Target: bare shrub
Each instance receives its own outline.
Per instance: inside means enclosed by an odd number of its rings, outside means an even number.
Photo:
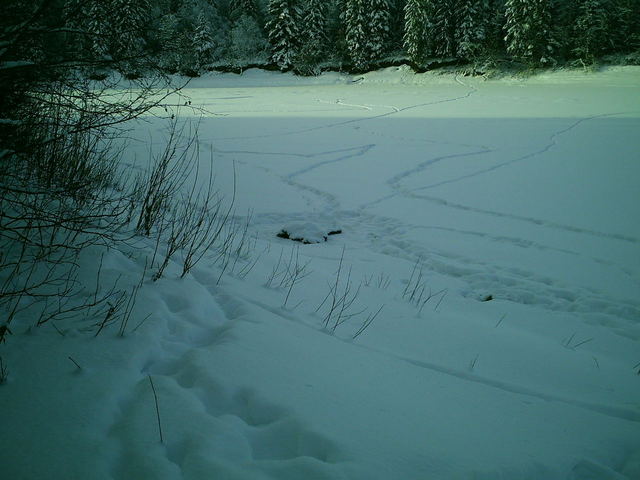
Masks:
[[[439,299],[433,310],[437,310],[447,293],[447,288],[434,292],[432,291],[431,287],[426,284],[424,277],[424,272],[421,258],[418,258],[414,264],[408,281],[402,293],[402,298],[415,306],[418,310],[418,314],[420,314],[428,302],[433,299],[437,298]]]
[[[265,286],[269,288],[281,288],[286,290],[285,298],[283,302],[283,308],[287,306],[292,291],[295,285],[299,283],[313,272],[308,268],[310,264],[310,260],[302,263],[300,259],[300,247],[296,245],[291,251],[287,260],[284,256],[284,249],[281,250],[278,261],[270,273]]]
[[[91,58],[49,58],[39,57],[32,47],[44,48],[51,39],[58,39],[61,34],[55,27],[59,12],[56,2],[38,2],[15,10],[15,15],[0,18],[0,89],[3,93],[0,100],[0,328],[6,329],[19,318],[31,326],[49,324],[62,333],[55,322],[71,319],[106,318],[123,294],[116,285],[102,286],[92,295],[85,295],[88,287],[79,280],[79,254],[94,245],[106,248],[117,246],[130,237],[129,221],[134,197],[124,181],[119,166],[121,152],[113,141],[122,135],[125,123],[160,105],[174,92],[162,78],[149,71],[148,77],[137,82],[132,90],[117,89],[117,75],[101,81],[89,80],[84,73],[99,62]],[[115,66],[117,59],[113,58],[103,66]],[[18,4],[10,2],[12,9]]]

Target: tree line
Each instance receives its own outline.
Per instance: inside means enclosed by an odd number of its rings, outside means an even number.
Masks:
[[[114,58],[146,56],[165,71],[196,75],[211,68],[268,65],[305,74],[315,74],[328,67],[363,71],[384,63],[410,61],[420,68],[435,58],[471,62],[488,59],[505,59],[533,66],[551,66],[573,61],[589,64],[605,54],[637,52],[640,47],[640,0],[155,0],[53,0],[46,23],[56,28],[56,41],[38,44],[37,39],[25,43],[32,56],[91,59],[97,65]],[[130,75],[139,74],[140,62],[131,61],[127,69]],[[16,9],[29,2],[11,1],[6,4]]]

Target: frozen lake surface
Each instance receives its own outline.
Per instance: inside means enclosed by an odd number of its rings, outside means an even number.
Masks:
[[[329,74],[310,79],[257,71],[193,79],[183,92],[203,114],[182,107],[179,119],[197,123],[202,179],[213,163],[217,187],[230,199],[236,173],[235,213],[239,218],[251,211],[248,247],[232,269],[212,253],[182,280],[175,264],[160,281],[144,283],[135,315],[153,314],[141,329],[124,340],[70,335],[62,339],[53,331],[24,337],[10,353],[16,360],[11,383],[0,391],[0,404],[14,435],[0,434],[6,478],[169,479],[530,480],[640,479],[640,67],[616,67],[592,74],[566,70],[523,79],[488,80],[451,75],[415,75],[400,67],[358,76]],[[135,126],[124,159],[133,170],[145,168],[149,151],[162,149],[166,124],[151,117]],[[109,252],[103,271],[135,283],[155,247],[151,241],[130,252]],[[160,445],[148,376],[157,387],[164,437]],[[314,242],[307,245],[275,236],[284,229]],[[88,366],[82,375],[73,375],[69,354]]]

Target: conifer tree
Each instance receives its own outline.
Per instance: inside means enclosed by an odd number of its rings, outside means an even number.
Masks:
[[[488,6],[486,29],[486,36],[485,45],[488,51],[497,54],[502,54],[506,49],[504,38],[504,29],[506,22],[504,0],[488,0],[489,8]]]
[[[300,44],[300,32],[298,26],[300,16],[300,12],[294,0],[270,0],[268,7],[269,20],[266,26],[268,37],[272,50],[272,61],[282,68],[288,68],[293,64],[296,57],[299,52]]]
[[[196,20],[192,42],[192,46],[195,56],[195,67],[198,72],[204,69],[210,62],[213,56],[214,44],[209,24],[203,12],[200,12]]]
[[[389,33],[390,15],[390,9],[388,0],[370,0],[369,7],[369,18],[368,45],[367,49],[371,59],[376,60],[381,59],[384,54]]]
[[[578,12],[578,5],[581,0],[551,0],[550,5],[550,10],[552,21],[550,32],[550,37],[554,44],[554,53],[560,57],[566,58],[572,55],[572,50],[575,46],[574,30]]]
[[[388,0],[390,13],[389,24],[389,33],[387,39],[388,50],[393,51],[398,51],[403,48],[405,31],[405,9],[407,1],[405,0]]]
[[[549,0],[507,0],[505,13],[506,17],[506,23],[505,27],[506,33],[505,40],[508,53],[517,58],[531,64],[547,64],[551,62],[552,46],[550,8]]]
[[[107,21],[109,17],[107,14],[108,10],[108,6],[106,2],[102,2],[98,0],[67,0],[65,3],[65,19],[68,26],[79,33],[78,37],[79,45],[76,45],[78,54],[88,54],[97,60],[108,56],[109,46],[106,40],[107,34],[112,28]]]
[[[487,37],[487,28],[489,8],[488,0],[460,0],[457,11],[458,17],[458,24],[455,35],[457,55],[466,59],[472,59],[485,49],[485,44]]]
[[[256,20],[248,15],[242,15],[234,24],[230,31],[229,48],[229,59],[232,64],[236,66],[243,67],[249,63],[260,62],[267,61],[268,57],[269,43],[265,38]]]
[[[572,52],[584,62],[593,63],[597,57],[606,49],[608,37],[607,12],[601,0],[581,0],[578,9],[578,16],[575,23],[574,32],[574,37],[575,47]]]
[[[259,11],[255,0],[231,0],[230,8],[231,18],[234,23],[239,20],[243,16],[247,16],[257,21],[259,20]]]
[[[431,45],[432,52],[440,56],[451,56],[456,54],[456,44],[455,40],[456,24],[456,9],[455,0],[428,0],[427,11],[428,9],[428,21],[429,21],[427,34]]]
[[[367,6],[364,0],[343,0],[342,18],[344,23],[345,33],[345,40],[349,55],[355,67],[359,69],[364,68],[368,64],[370,59],[366,50],[367,40]]]
[[[427,51],[427,29],[428,25],[427,10],[427,5],[425,0],[407,0],[404,10],[405,18],[405,33],[403,38],[404,46],[410,59],[419,64],[423,62]]]
[[[389,7],[387,0],[343,0],[342,18],[344,25],[346,46],[356,69],[364,69],[373,61],[379,59],[384,50],[386,37],[388,33],[390,16]]]
[[[327,32],[327,4],[326,0],[308,0],[302,13],[301,45],[299,58],[297,68],[304,73],[317,73],[316,65],[322,60],[322,56],[326,49],[328,43]]]
[[[610,36],[610,41],[607,46],[607,51],[615,51],[626,52],[638,49],[640,48],[640,0],[609,0],[605,3],[605,7],[608,11],[608,24]]]
[[[91,56],[94,60],[109,61],[119,68],[128,70],[135,60],[142,56],[145,44],[144,40],[149,11],[149,4],[147,0],[66,0],[64,6],[65,23],[73,29],[74,40],[78,40],[77,48],[79,56]]]
[[[129,57],[134,56],[141,53],[144,46],[144,41],[142,33],[145,30],[150,6],[147,0],[110,0],[110,2],[99,2],[102,3],[110,3],[107,16],[110,20],[110,27],[115,35],[116,41],[115,45],[112,45],[112,49],[117,55]]]
[[[230,22],[221,17],[217,4],[207,0],[182,0],[180,7],[176,12],[176,16],[179,20],[179,27],[183,52],[180,53],[185,63],[196,72],[202,69],[206,64],[222,58],[226,51],[228,46]]]
[[[178,19],[176,15],[171,13],[167,13],[161,17],[158,30],[158,38],[160,45],[161,52],[160,57],[160,64],[171,73],[175,72],[180,68],[181,48],[181,37],[178,28]]]

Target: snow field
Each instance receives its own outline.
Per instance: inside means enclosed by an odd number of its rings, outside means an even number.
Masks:
[[[10,382],[0,390],[1,411],[10,413],[0,438],[7,478],[160,479],[443,479],[614,480],[640,478],[640,386],[637,375],[640,333],[640,213],[638,205],[640,98],[637,67],[589,75],[561,72],[525,80],[490,81],[389,70],[352,78],[332,75],[309,80],[261,72],[196,79],[185,93],[214,113],[199,121],[201,171],[206,173],[213,157],[217,186],[230,198],[234,167],[237,175],[236,214],[252,211],[251,251],[223,276],[213,254],[180,281],[179,257],[159,282],[145,281],[134,312],[135,321],[152,316],[124,339],[111,332],[88,339],[80,324],[64,326],[64,338],[51,328],[31,329],[9,343]],[[102,266],[106,278],[137,283],[154,242],[142,240],[127,252],[107,251]],[[162,122],[137,124],[126,158],[133,168],[144,168],[149,128],[156,148],[162,148]],[[323,243],[304,245],[275,237],[287,226],[313,233],[342,229]],[[161,444],[150,378],[156,388],[163,439]],[[90,280],[97,267],[89,251],[84,272]],[[246,276],[238,273],[244,265],[253,265]]]

